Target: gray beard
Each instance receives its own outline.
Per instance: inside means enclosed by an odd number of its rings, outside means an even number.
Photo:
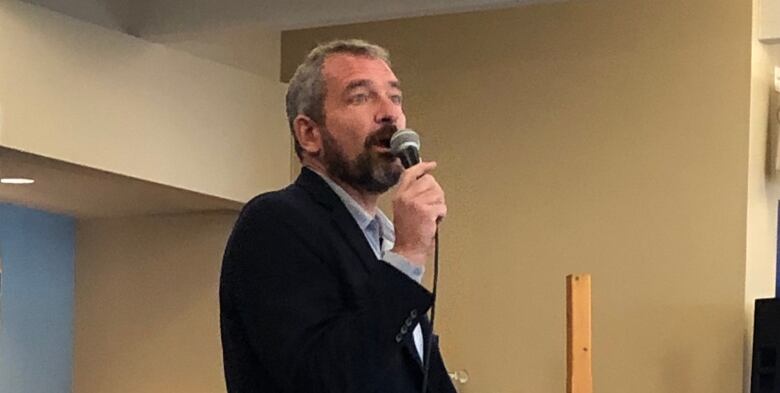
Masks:
[[[323,129],[321,134],[323,139],[323,162],[328,174],[336,180],[345,184],[356,190],[376,194],[382,194],[398,183],[402,170],[400,166],[395,163],[396,159],[390,152],[379,154],[371,148],[376,144],[376,138],[368,137],[364,146],[364,150],[352,162],[348,161],[342,149],[333,138],[331,133],[327,129]],[[374,133],[388,132],[380,130]]]

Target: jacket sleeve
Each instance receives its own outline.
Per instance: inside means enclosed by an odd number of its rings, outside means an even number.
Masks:
[[[222,292],[235,310],[253,352],[277,386],[288,392],[326,391],[347,393],[371,391],[378,378],[398,366],[398,346],[402,345],[401,325],[413,323],[426,312],[431,302],[431,294],[424,288],[388,264],[378,263],[360,292],[367,295],[357,299],[345,293],[343,272],[338,270],[349,263],[327,260],[333,256],[324,245],[326,240],[309,226],[302,225],[308,218],[278,201],[261,201],[249,205],[242,213],[229,240],[223,263]]]

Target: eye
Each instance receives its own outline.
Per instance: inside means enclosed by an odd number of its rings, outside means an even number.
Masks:
[[[355,104],[359,104],[364,103],[368,101],[369,95],[365,93],[360,93],[356,94],[353,94],[350,98],[350,103]]]
[[[394,95],[391,95],[390,98],[392,102],[399,105],[402,104],[403,100],[403,99],[402,95],[398,94]]]

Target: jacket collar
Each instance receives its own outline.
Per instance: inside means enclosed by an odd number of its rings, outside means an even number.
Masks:
[[[314,200],[331,212],[331,218],[347,242],[360,258],[367,270],[370,271],[376,266],[377,260],[360,227],[339,197],[323,179],[309,168],[303,167],[299,176],[296,180],[295,185],[300,187],[308,192]]]

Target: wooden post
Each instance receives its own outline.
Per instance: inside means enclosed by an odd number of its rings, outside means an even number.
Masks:
[[[568,275],[566,279],[567,285],[567,393],[592,393],[592,378],[591,305],[591,276],[587,274]]]

